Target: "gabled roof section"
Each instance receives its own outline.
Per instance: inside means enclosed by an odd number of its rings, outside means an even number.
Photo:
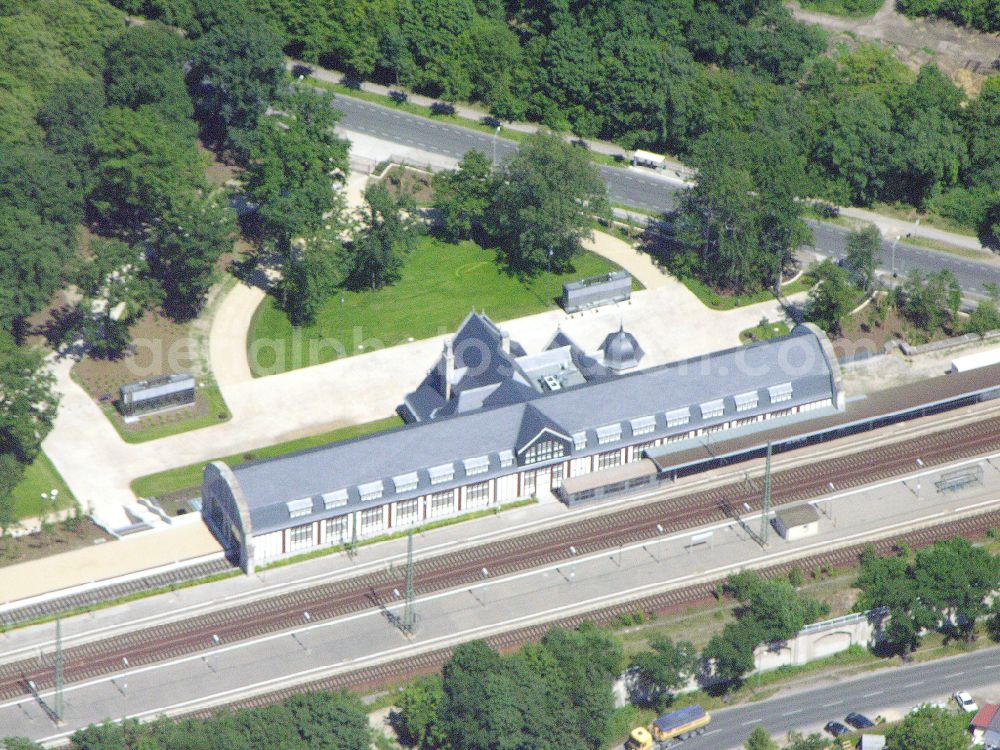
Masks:
[[[501,384],[487,397],[482,402],[482,407],[489,408],[525,402],[540,396],[533,388],[515,380],[508,380]]]
[[[989,727],[1000,709],[1000,705],[996,704],[985,703],[979,710],[971,720],[971,725],[976,728],[985,729]]]
[[[464,390],[497,384],[510,378],[514,371],[513,354],[508,354],[503,347],[504,334],[486,315],[472,311],[452,339],[456,372],[464,369],[464,373],[453,385],[456,390]]]
[[[516,444],[516,451],[520,454],[541,437],[544,432],[567,442],[572,442],[571,438],[563,428],[532,405],[528,403],[524,408]]]

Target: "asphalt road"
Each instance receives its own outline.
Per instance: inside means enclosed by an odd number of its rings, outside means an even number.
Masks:
[[[489,157],[501,160],[517,148],[516,142],[459,126],[409,114],[358,99],[336,95],[336,107],[344,113],[340,125],[349,130],[458,160],[469,149],[477,149]],[[967,295],[982,296],[984,282],[1000,283],[1000,264],[985,263],[927,250],[900,242],[896,247],[895,269],[900,277],[913,267],[929,272],[947,268],[953,272]],[[669,211],[674,208],[676,193],[683,188],[679,184],[633,170],[601,166],[600,172],[605,181],[611,202],[649,211]],[[815,236],[815,250],[823,255],[838,256],[843,255],[847,229],[834,225],[811,222]],[[891,265],[891,242],[885,242],[880,267],[888,273]]]
[[[856,710],[874,720],[875,715],[900,716],[920,703],[947,703],[955,690],[968,690],[981,705],[987,698],[1000,699],[1000,647],[994,647],[951,658],[882,670],[860,678],[836,682],[786,696],[715,712],[709,730],[702,736],[683,742],[679,750],[723,750],[740,747],[758,723],[774,737],[792,731],[822,731],[822,726],[831,720],[843,721],[846,714]]]

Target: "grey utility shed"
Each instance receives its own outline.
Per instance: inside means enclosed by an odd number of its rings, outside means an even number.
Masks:
[[[778,533],[788,541],[794,541],[798,539],[817,534],[818,530],[819,515],[814,506],[806,504],[779,509],[775,514],[774,525]]]

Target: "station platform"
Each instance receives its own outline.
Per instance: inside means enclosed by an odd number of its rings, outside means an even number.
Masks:
[[[121,539],[5,567],[0,572],[3,582],[0,588],[0,606],[15,602],[20,604],[43,595],[58,596],[79,587],[112,580],[119,580],[132,574],[147,574],[150,570],[213,556],[222,557],[224,550],[200,518],[192,517],[191,521],[175,526],[169,526],[135,534]]]

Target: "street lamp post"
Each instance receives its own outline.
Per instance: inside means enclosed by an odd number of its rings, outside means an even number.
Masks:
[[[497,163],[497,145],[499,133],[501,129],[501,125],[497,125],[494,134],[492,146],[492,164],[495,170]]]
[[[891,249],[891,277],[896,279],[896,266],[895,266],[896,248],[897,244],[900,239],[900,235],[896,235],[893,242]]]

